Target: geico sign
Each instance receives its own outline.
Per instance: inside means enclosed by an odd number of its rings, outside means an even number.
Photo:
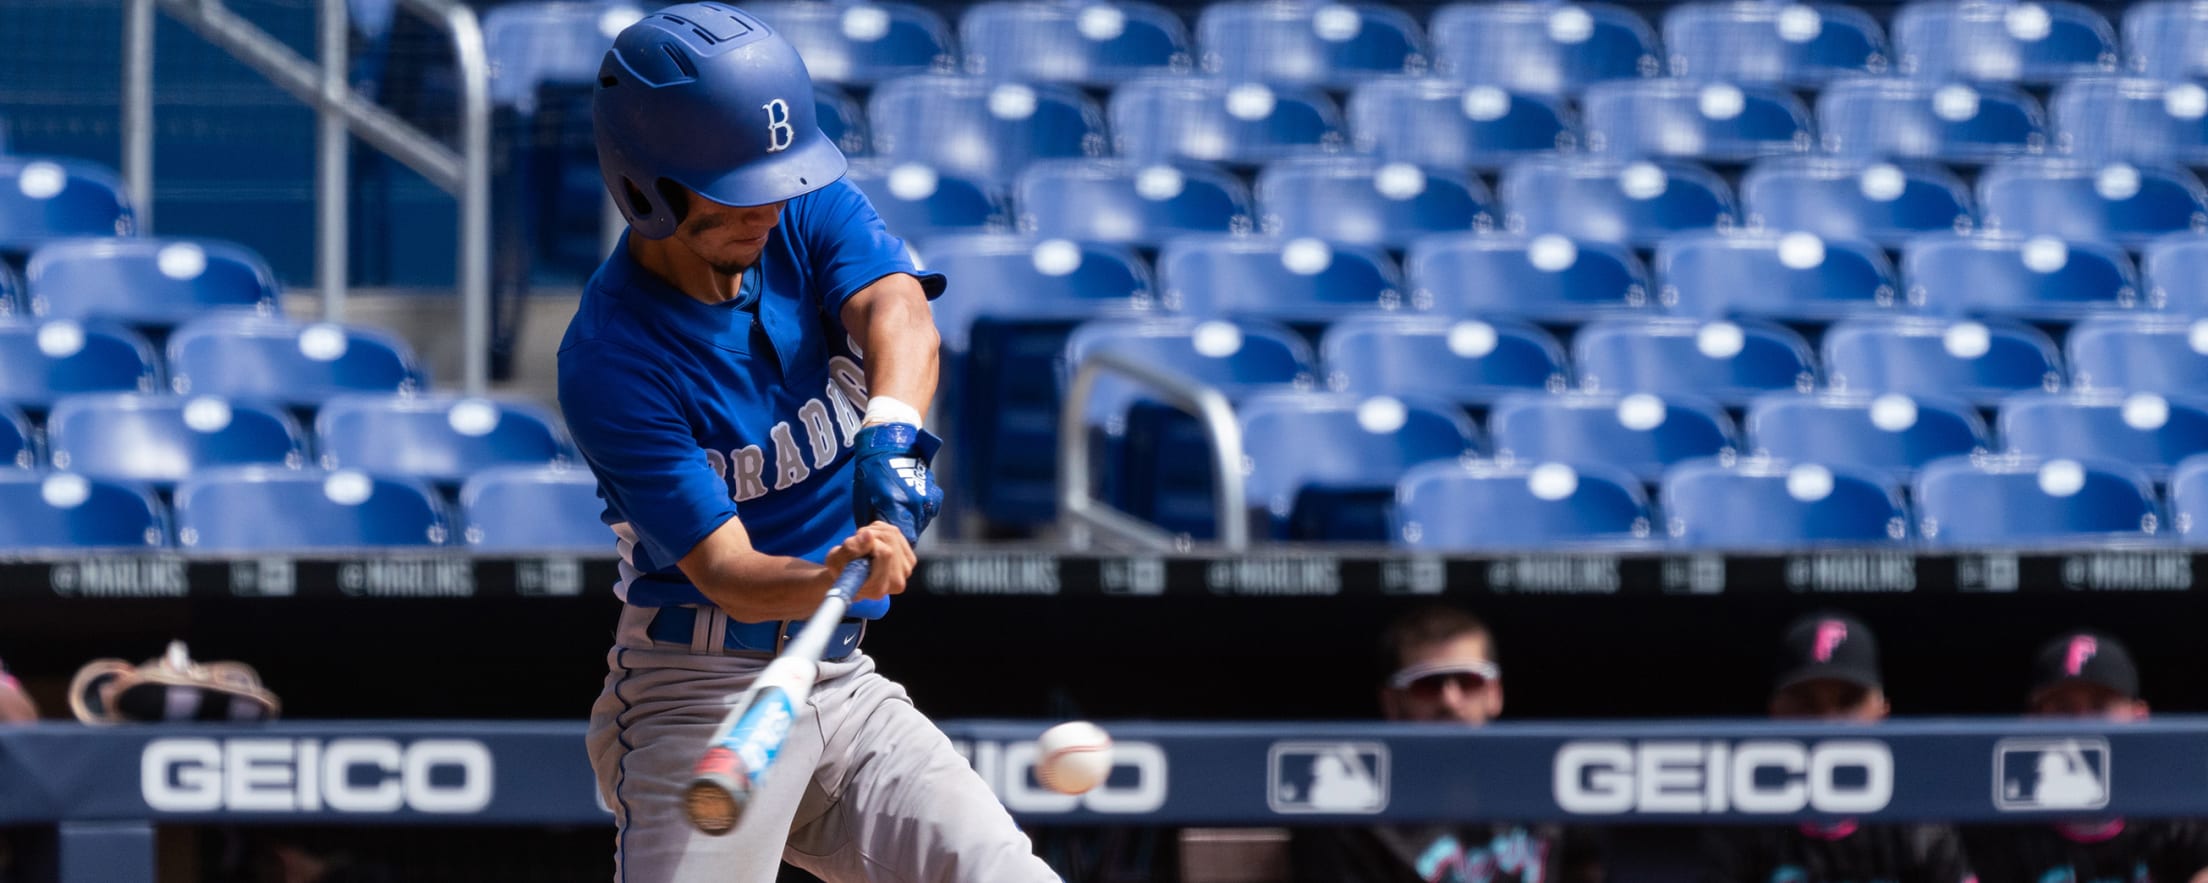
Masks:
[[[1831,740],[1807,744],[1786,740],[1750,740],[1735,744],[1719,741],[1577,741],[1566,743],[1554,757],[1553,794],[1560,808],[1578,814],[1667,813],[1791,813],[1809,809],[1829,813],[1870,813],[1887,807],[1893,792],[1893,760],[1884,743],[1868,740]]]
[[[209,739],[154,739],[141,754],[141,787],[144,800],[154,810],[164,812],[247,811],[292,812],[321,811],[387,813],[405,808],[427,813],[471,813],[485,809],[492,797],[493,762],[486,746],[473,740],[422,740],[404,744],[389,739]]]
[[[1155,742],[1115,741],[1112,748],[1112,775],[1089,792],[1079,795],[1060,794],[1033,783],[1032,772],[1039,752],[1034,741],[1003,742],[980,740],[954,743],[1007,808],[1016,813],[1064,813],[1081,809],[1104,814],[1137,814],[1153,812],[1164,806],[1168,788],[1166,754]]]

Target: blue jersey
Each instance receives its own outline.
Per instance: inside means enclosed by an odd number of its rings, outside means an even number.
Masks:
[[[890,234],[857,187],[840,181],[786,203],[759,259],[743,279],[743,296],[712,306],[690,297],[634,262],[625,247],[616,249],[589,281],[559,351],[559,401],[577,446],[597,477],[622,560],[617,593],[630,604],[650,607],[708,603],[675,564],[730,518],[740,518],[758,550],[822,563],[830,550],[854,531],[851,447],[867,402],[863,361],[841,323],[842,306],[871,283],[896,272],[919,276],[930,298],[942,291],[942,276],[917,271],[900,239]],[[854,615],[879,614],[887,604],[854,607]]]

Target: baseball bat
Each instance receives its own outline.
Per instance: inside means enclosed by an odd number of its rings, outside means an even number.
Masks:
[[[814,685],[818,661],[831,635],[870,572],[870,559],[858,558],[844,566],[820,606],[797,635],[744,692],[736,696],[695,767],[684,797],[684,812],[694,827],[709,835],[724,835],[735,828],[751,797],[770,773],[799,708]]]

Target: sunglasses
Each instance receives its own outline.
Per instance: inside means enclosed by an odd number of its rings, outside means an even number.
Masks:
[[[1428,698],[1440,696],[1447,684],[1454,683],[1461,692],[1474,692],[1499,679],[1499,668],[1494,662],[1456,662],[1411,666],[1397,672],[1389,678],[1389,685],[1392,689],[1407,691],[1417,696]]]

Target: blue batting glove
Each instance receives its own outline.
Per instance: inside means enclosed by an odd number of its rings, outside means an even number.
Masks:
[[[857,525],[883,520],[898,528],[909,542],[917,543],[920,535],[942,508],[943,493],[933,480],[929,465],[942,443],[940,438],[908,423],[878,423],[862,427],[855,438],[854,517]]]

